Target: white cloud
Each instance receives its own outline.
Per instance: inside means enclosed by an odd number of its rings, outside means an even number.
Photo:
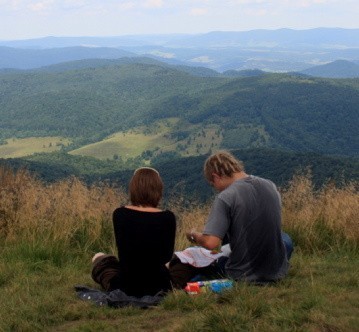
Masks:
[[[209,11],[205,8],[192,8],[190,11],[190,15],[193,16],[202,16],[207,14],[208,12]]]
[[[125,2],[120,2],[122,3],[118,4],[118,8],[121,10],[129,10],[135,8],[135,3],[132,1],[129,1]]]
[[[257,17],[269,15],[270,14],[269,11],[263,8],[258,8],[260,9],[246,9],[245,8],[244,13],[249,16],[253,16]]]
[[[13,10],[17,10],[21,8],[23,4],[23,1],[19,0],[10,0],[12,1],[5,0],[1,0],[0,3],[2,9]]]
[[[323,4],[329,2],[326,0],[301,0],[297,2],[297,4],[299,7],[303,7],[305,8],[310,7],[314,5]]]
[[[161,8],[163,6],[164,2],[163,0],[147,0],[144,5],[144,7],[149,8]]]
[[[67,10],[77,9],[81,8],[86,7],[87,3],[86,0],[66,0],[62,2],[62,6],[61,7]]]
[[[53,5],[54,1],[52,0],[44,0],[46,1],[41,1],[33,3],[28,4],[28,8],[33,11],[38,12],[42,12],[48,9]]]

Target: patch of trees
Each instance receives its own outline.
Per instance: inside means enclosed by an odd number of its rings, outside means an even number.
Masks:
[[[294,174],[311,172],[314,185],[318,187],[329,182],[333,182],[339,186],[350,181],[359,181],[359,161],[355,158],[348,158],[325,156],[313,153],[296,153],[287,151],[260,148],[258,149],[249,149],[233,150],[234,155],[244,162],[247,173],[267,178],[271,180],[281,187],[285,186],[292,178]],[[72,156],[59,152],[48,154],[39,154],[29,159],[0,159],[0,165],[6,165],[16,169],[25,167],[30,171],[35,173],[45,181],[54,181],[74,175],[81,178],[89,184],[101,181],[105,181],[120,186],[126,186],[133,173],[133,169],[137,168],[141,163],[136,164],[133,160],[128,165],[120,164],[115,160],[102,161],[88,157]],[[165,198],[183,196],[191,200],[205,201],[214,195],[214,191],[206,182],[203,176],[203,165],[207,155],[181,158],[177,152],[165,152],[152,159],[152,165],[157,168],[160,172],[165,184]]]

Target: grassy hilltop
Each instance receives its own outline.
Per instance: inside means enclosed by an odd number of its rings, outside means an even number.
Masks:
[[[9,331],[242,331],[354,331],[358,325],[358,251],[359,229],[357,223],[359,200],[356,183],[350,183],[340,189],[331,183],[320,190],[315,190],[309,177],[294,177],[288,186],[282,189],[283,207],[283,228],[294,238],[295,250],[289,275],[286,279],[274,286],[259,287],[239,283],[231,290],[221,295],[205,294],[193,297],[179,291],[169,295],[156,309],[145,310],[126,308],[117,310],[95,306],[76,298],[73,287],[76,283],[96,287],[90,278],[90,257],[97,251],[115,252],[110,218],[113,209],[127,200],[122,189],[103,185],[89,187],[74,178],[47,185],[21,170],[17,172],[0,167],[0,286],[2,294],[0,301],[0,330]],[[167,205],[177,214],[178,226],[176,245],[177,250],[189,246],[184,236],[184,231],[193,227],[200,229],[208,212],[209,205],[182,205],[178,198]]]

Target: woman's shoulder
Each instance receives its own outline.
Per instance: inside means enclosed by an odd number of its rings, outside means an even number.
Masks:
[[[114,211],[113,214],[117,214],[125,212],[126,209],[125,206],[119,206],[121,207],[117,207]]]
[[[163,211],[161,212],[165,213],[169,214],[174,215],[174,211],[173,213],[172,211],[168,209],[161,210]]]
[[[153,216],[166,216],[175,218],[175,214],[170,210],[167,209],[163,210],[157,209],[153,211],[146,211],[139,209],[132,208],[128,206],[121,206],[117,208],[116,208],[113,213],[115,215],[125,215],[130,214],[134,215]]]

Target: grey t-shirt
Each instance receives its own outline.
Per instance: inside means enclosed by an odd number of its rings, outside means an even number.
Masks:
[[[230,242],[231,254],[226,265],[226,271],[228,276],[236,280],[256,281],[261,282],[278,280],[284,277],[287,273],[289,265],[281,235],[281,199],[275,185],[271,181],[253,176],[249,176],[236,181],[218,195],[214,202],[203,233],[216,236],[222,239],[227,234]]]

